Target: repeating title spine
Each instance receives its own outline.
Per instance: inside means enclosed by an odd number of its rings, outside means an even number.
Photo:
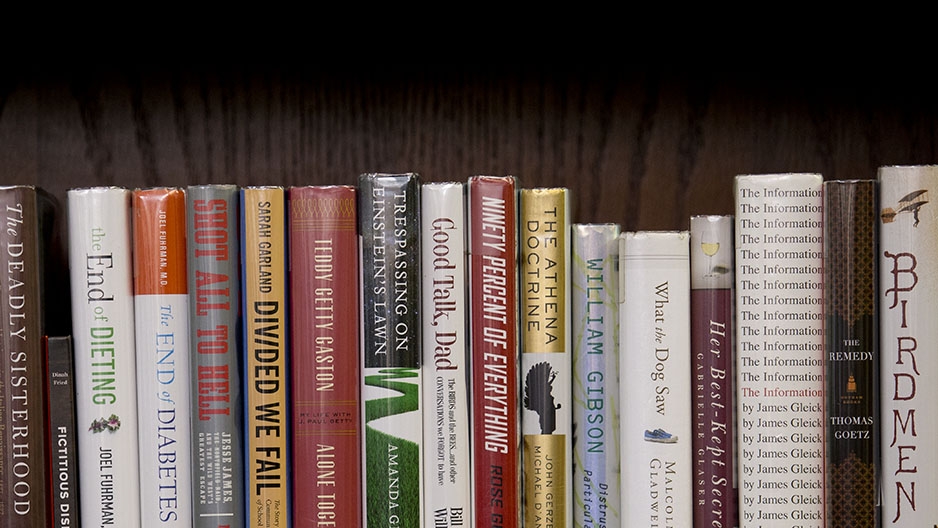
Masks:
[[[880,525],[879,490],[879,364],[877,270],[878,259],[876,243],[878,237],[877,182],[873,180],[824,181],[824,278],[826,421],[826,492],[827,526],[831,528],[846,526],[872,528]]]
[[[735,235],[736,269],[737,377],[740,525],[757,526],[769,523],[796,524],[816,528],[824,526],[824,409],[822,302],[822,177],[818,174],[740,175],[735,181],[736,214]]]
[[[879,168],[880,202],[879,298],[883,304],[880,311],[881,424],[882,502],[882,522],[885,527],[934,526],[938,523],[938,459],[933,454],[933,439],[938,438],[938,386],[930,382],[938,377],[938,334],[934,306],[938,293],[938,210],[928,197],[938,189],[938,166],[889,166]]]
[[[572,526],[572,487],[569,482],[572,475],[572,360],[570,322],[570,237],[569,190],[562,188],[548,189],[523,189],[520,194],[520,236],[521,346],[522,404],[524,525],[532,528],[547,525],[558,527]]]
[[[0,313],[5,329],[0,335],[0,368],[4,379],[0,383],[0,520],[5,527],[45,527],[50,525],[51,496],[46,481],[48,457],[46,450],[47,426],[45,412],[43,331],[42,279],[43,228],[41,224],[39,196],[35,188],[23,186],[0,187],[0,209],[3,213],[5,226],[0,236],[0,251],[3,257],[3,269],[6,274],[0,296]]]
[[[735,356],[734,327],[734,241],[732,216],[693,216],[691,220],[690,260],[691,264],[691,350],[693,361],[692,384],[693,409],[694,501],[694,527],[701,528],[717,526],[730,527],[737,525],[737,484],[735,460],[735,385],[734,370]]]
[[[186,274],[186,245],[185,194],[182,189],[159,188],[134,191],[133,202],[135,320],[137,352],[137,408],[139,423],[141,526],[190,526],[192,521],[192,503],[190,471],[191,459],[189,319]]]
[[[138,526],[140,522],[140,485],[138,437],[136,364],[131,223],[131,191],[119,188],[91,188],[68,190],[68,231],[76,401],[78,421],[79,474],[81,524],[85,526]]]
[[[369,526],[421,526],[422,423],[420,386],[420,314],[419,177],[415,174],[363,174],[360,179],[359,223],[361,231],[362,353],[362,386],[364,405],[364,424],[365,524]]]
[[[573,524],[579,528],[592,528],[620,526],[619,372],[618,277],[618,239],[621,231],[617,224],[575,224],[572,229],[571,295],[573,344],[573,399],[574,463],[572,484],[573,490]]]
[[[472,445],[474,526],[513,528],[520,525],[522,506],[520,492],[520,402],[518,385],[517,222],[517,199],[516,180],[512,177],[473,176],[469,181],[469,235],[470,331],[472,395]]]
[[[691,394],[689,233],[685,232],[627,232],[620,236],[620,372],[632,374],[628,381],[620,384],[620,400],[623,404],[621,421],[623,526],[692,526]]]
[[[242,282],[245,382],[245,482],[247,527],[258,528],[291,526],[290,436],[288,398],[287,298],[286,223],[284,190],[280,187],[244,187],[241,192]]]
[[[240,298],[240,240],[238,232],[239,190],[236,185],[200,185],[187,188],[187,251],[190,337],[192,441],[191,460],[193,525],[200,528],[218,528],[244,525],[244,471],[240,456],[243,452],[243,399],[239,366],[240,344],[239,310]]]
[[[351,186],[295,187],[288,190],[290,266],[291,390],[292,395],[294,520],[295,527],[360,526],[362,513],[361,430],[359,348],[358,246],[356,189]]]
[[[54,336],[44,338],[48,377],[46,388],[49,422],[49,487],[52,497],[52,526],[56,528],[65,528],[80,525],[79,502],[77,426],[77,419],[75,409],[75,379],[71,336]]]
[[[467,286],[465,206],[464,183],[427,183],[422,186],[421,227],[423,325],[424,437],[425,499],[424,520],[435,527],[451,527],[470,526],[471,509],[469,425],[468,358],[466,291]]]

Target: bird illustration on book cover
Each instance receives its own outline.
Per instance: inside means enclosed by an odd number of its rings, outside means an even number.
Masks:
[[[557,373],[547,361],[534,364],[526,374],[525,381],[523,404],[525,408],[539,414],[540,434],[552,434],[556,428],[556,411],[562,406],[556,402],[552,393],[554,380],[556,379]]]

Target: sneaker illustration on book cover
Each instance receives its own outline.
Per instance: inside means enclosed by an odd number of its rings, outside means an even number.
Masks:
[[[678,437],[671,434],[662,429],[658,428],[653,431],[645,430],[644,433],[644,440],[649,442],[673,444],[678,442]]]

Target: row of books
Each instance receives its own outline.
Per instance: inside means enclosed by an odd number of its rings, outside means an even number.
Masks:
[[[936,507],[920,498],[936,489],[924,438],[934,437],[934,393],[919,381],[933,371],[934,324],[926,304],[938,288],[932,269],[938,226],[926,195],[938,181],[937,167],[884,167],[878,180],[826,182],[817,174],[751,175],[736,178],[736,215],[692,217],[686,231],[621,233],[617,224],[575,224],[566,189],[521,189],[512,177],[472,177],[467,183],[421,184],[415,175],[363,175],[356,186],[277,188],[194,186],[187,189],[80,189],[67,195],[77,428],[69,428],[64,396],[26,397],[25,384],[59,388],[67,378],[68,340],[50,338],[48,362],[16,340],[38,346],[42,274],[22,275],[42,259],[37,212],[42,193],[22,188],[5,190],[9,281],[2,303],[10,321],[38,322],[3,336],[3,436],[0,440],[0,516],[11,526],[78,525],[87,525],[302,526],[760,526],[934,525]],[[36,286],[21,298],[13,286]],[[77,461],[65,455],[78,443]]]

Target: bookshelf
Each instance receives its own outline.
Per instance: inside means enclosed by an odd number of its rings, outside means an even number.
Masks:
[[[740,173],[816,171],[830,179],[871,178],[879,165],[938,162],[938,101],[923,88],[875,80],[863,72],[713,71],[564,63],[512,65],[316,65],[296,61],[296,65],[218,64],[209,65],[23,66],[0,74],[0,173],[3,183],[37,184],[63,199],[68,187],[111,184],[131,187],[213,182],[248,184],[354,183],[357,174],[368,171],[418,171],[426,181],[465,180],[470,174],[515,174],[524,186],[564,185],[572,188],[573,217],[579,221],[616,221],[626,229],[686,229],[689,214],[732,212],[732,177]]]

